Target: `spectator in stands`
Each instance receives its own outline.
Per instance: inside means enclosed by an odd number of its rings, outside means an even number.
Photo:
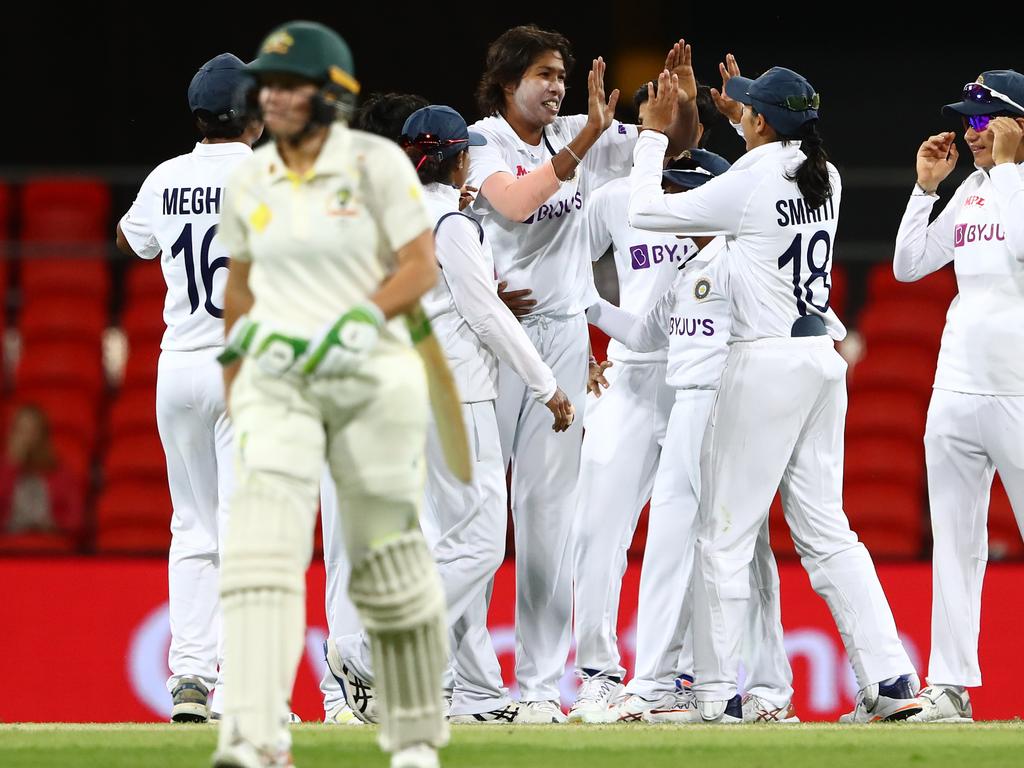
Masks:
[[[10,534],[38,532],[47,533],[61,533],[77,538],[82,529],[83,515],[82,498],[75,479],[59,462],[50,439],[49,426],[46,415],[38,406],[27,404],[16,409],[11,422],[6,453],[0,466],[0,532]]]

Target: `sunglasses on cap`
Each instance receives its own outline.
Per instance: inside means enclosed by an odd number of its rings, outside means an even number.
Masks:
[[[988,105],[998,101],[1011,106],[1024,114],[1024,108],[1009,97],[995,90],[988,86],[975,82],[968,82],[963,89],[963,101]]]
[[[810,110],[817,110],[820,105],[820,96],[817,92],[809,96],[791,96],[787,97],[778,105],[794,112],[802,112]]]

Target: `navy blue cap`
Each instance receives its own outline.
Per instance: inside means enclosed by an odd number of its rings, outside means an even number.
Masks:
[[[710,151],[699,149],[694,149],[685,151],[682,157],[663,171],[663,180],[684,189],[692,189],[699,186],[729,170],[732,165],[723,157]]]
[[[728,97],[744,104],[752,106],[763,115],[770,126],[783,136],[795,136],[803,124],[818,117],[819,96],[809,82],[802,75],[783,67],[773,67],[756,79],[735,76],[726,81],[725,92]]]
[[[251,76],[247,72],[246,64],[231,53],[223,53],[206,62],[193,77],[188,90],[188,102],[191,111],[203,110],[223,119],[232,119],[235,115],[237,95]]]
[[[982,73],[974,83],[968,83],[963,89],[961,102],[946,105],[941,109],[944,115],[958,114],[967,116],[978,115],[988,115],[1005,112],[1024,117],[1024,75],[1012,70],[990,70]],[[1015,102],[1017,106],[1008,102]]]
[[[422,145],[425,141],[431,145],[431,150],[440,153],[444,159],[454,156],[469,146],[481,146],[488,143],[483,135],[469,131],[464,118],[455,110],[448,106],[440,105],[431,105],[417,110],[408,117],[402,129],[402,143]]]

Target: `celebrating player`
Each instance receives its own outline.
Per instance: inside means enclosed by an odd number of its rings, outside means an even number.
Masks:
[[[589,340],[583,311],[596,298],[587,252],[584,210],[593,191],[607,181],[627,173],[637,128],[613,121],[618,90],[605,99],[603,58],[594,59],[588,78],[588,115],[558,116],[573,61],[568,41],[560,34],[528,26],[510,29],[491,44],[477,96],[485,118],[471,127],[488,141],[472,153],[469,183],[480,190],[472,209],[480,219],[493,251],[498,277],[514,290],[533,289],[533,307],[522,320],[524,328],[581,417],[585,400]],[[503,458],[512,460],[512,506],[515,523],[517,583],[516,617],[517,649],[516,672],[523,702],[550,714],[554,721],[564,722],[558,684],[569,648],[571,621],[571,533],[580,450],[581,421],[579,417],[564,435],[552,432],[546,407],[527,394],[525,382],[510,369],[500,366],[497,407]],[[696,127],[695,110],[682,108],[673,129],[679,149],[688,146]],[[685,45],[676,45],[670,55],[671,67],[688,55]]]
[[[262,124],[235,104],[235,93],[242,88],[246,75],[244,62],[226,52],[205,63],[190,82],[188,100],[201,139],[192,152],[163,162],[145,180],[133,205],[117,225],[117,245],[123,253],[151,260],[159,256],[167,290],[163,316],[167,327],[161,343],[156,392],[157,425],[166,456],[172,511],[168,577],[171,640],[168,657],[171,674],[167,684],[172,694],[172,722],[207,721],[211,711],[220,714],[224,695],[218,670],[222,656],[218,586],[229,496],[233,491],[232,430],[226,414],[222,376],[216,360],[224,345],[223,314],[227,259],[217,231],[223,200],[223,187],[232,171],[252,154],[251,146],[262,134]],[[214,695],[208,706],[209,691],[215,687]]]
[[[321,467],[326,456],[337,487],[345,541],[352,565],[349,593],[368,632],[376,666],[380,670],[381,742],[394,768],[438,766],[436,750],[448,737],[441,709],[441,677],[447,654],[444,596],[433,561],[418,526],[428,401],[423,366],[410,347],[410,334],[401,318],[436,281],[430,219],[424,205],[422,188],[405,155],[391,142],[346,127],[358,86],[348,45],[332,30],[313,22],[290,22],[272,31],[249,68],[259,80],[259,103],[273,140],[236,171],[227,189],[220,236],[233,261],[226,293],[227,348],[222,358],[237,435],[238,489],[234,498],[222,576],[228,691],[215,766],[290,766],[291,760],[285,701],[291,690],[303,646],[305,569],[309,562]]]
[[[1012,70],[994,70],[964,86],[961,102],[947,105],[942,112],[960,116],[976,170],[958,188],[935,222],[928,224],[939,184],[954,170],[958,155],[953,131],[930,136],[917,153],[917,182],[898,231],[893,268],[897,279],[908,282],[921,279],[953,261],[959,292],[947,314],[925,433],[925,445],[933,540],[933,601],[928,685],[921,693],[922,711],[910,720],[932,722],[971,722],[972,710],[967,687],[981,685],[978,651],[982,583],[988,556],[987,519],[989,494],[994,471],[998,471],[1019,522],[1024,525],[1024,372],[1020,354],[1024,346],[1024,263],[1024,185],[1020,163],[1024,160],[1024,76]]]
[[[817,129],[819,96],[806,79],[790,70],[776,66],[755,80],[734,75],[726,84],[726,96],[743,104],[741,121],[748,150],[729,172],[684,195],[665,196],[660,188],[661,162],[668,139],[660,132],[672,122],[678,77],[663,71],[635,152],[629,220],[633,226],[698,235],[727,235],[723,255],[729,259],[732,318],[731,344],[721,384],[702,447],[702,489],[694,585],[695,692],[701,719],[719,723],[742,715],[736,684],[743,618],[750,596],[749,572],[756,541],[777,488],[781,493],[787,521],[813,587],[829,604],[861,688],[851,721],[903,719],[921,710],[916,700],[917,681],[868,553],[851,530],[842,508],[843,428],[846,406],[845,363],[832,346],[846,331],[829,306],[831,258],[841,197],[840,175],[828,161]]]

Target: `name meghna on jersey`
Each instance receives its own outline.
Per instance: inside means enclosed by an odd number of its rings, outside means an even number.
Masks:
[[[834,198],[830,197],[818,208],[810,209],[803,197],[779,200],[775,205],[778,216],[777,223],[780,227],[800,225],[810,223],[817,223],[835,218]]]
[[[181,187],[164,189],[162,199],[162,214],[166,216],[215,214],[219,215],[222,196],[222,187]]]

